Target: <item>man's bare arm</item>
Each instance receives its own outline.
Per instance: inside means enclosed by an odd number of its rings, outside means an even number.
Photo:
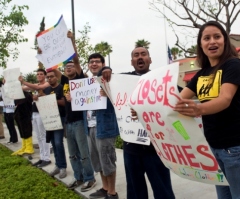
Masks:
[[[63,96],[61,99],[57,100],[57,104],[61,106],[65,106],[65,100]]]
[[[50,86],[48,82],[46,82],[43,84],[34,84],[24,81],[26,80],[20,79],[22,80],[19,79],[20,82],[27,87],[28,87],[28,89],[26,88],[28,90],[42,90]]]
[[[82,71],[82,69],[80,65],[80,63],[78,57],[77,49],[75,43],[74,36],[73,38],[73,33],[70,31],[68,31],[67,37],[71,39],[75,53],[75,56],[73,58],[73,63],[74,63],[77,74],[80,75]]]

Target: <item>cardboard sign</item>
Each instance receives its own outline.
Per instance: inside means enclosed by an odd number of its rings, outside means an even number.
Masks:
[[[63,129],[58,107],[56,98],[56,94],[50,94],[50,95],[39,97],[37,101],[35,101],[45,129],[48,131],[52,131],[56,130]]]

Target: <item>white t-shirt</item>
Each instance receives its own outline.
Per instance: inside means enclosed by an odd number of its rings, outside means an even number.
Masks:
[[[96,125],[96,111],[94,110],[89,110],[91,111],[87,111],[87,117],[88,123],[88,127],[95,127]]]

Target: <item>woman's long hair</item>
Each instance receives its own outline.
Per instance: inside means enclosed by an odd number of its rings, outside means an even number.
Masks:
[[[219,29],[224,37],[224,49],[222,55],[220,55],[218,64],[215,66],[214,67],[213,74],[213,78],[214,80],[217,71],[223,63],[224,64],[228,59],[238,58],[238,55],[236,50],[234,46],[231,44],[230,39],[227,33],[220,23],[219,23],[216,21],[209,21],[202,25],[199,31],[197,39],[197,63],[201,69],[202,68],[211,67],[209,60],[205,53],[204,53],[202,48],[201,46],[201,42],[202,34],[206,27],[210,26],[214,26]]]

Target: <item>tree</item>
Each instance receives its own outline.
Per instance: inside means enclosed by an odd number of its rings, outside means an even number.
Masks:
[[[240,11],[239,7],[240,3],[240,0],[171,0],[173,1],[165,0],[153,0],[150,3],[151,8],[156,11],[160,12],[163,17],[165,18],[175,34],[177,40],[175,45],[184,51],[185,56],[188,57],[191,52],[192,51],[188,51],[189,47],[189,39],[192,39],[196,37],[197,31],[201,26],[204,23],[210,20],[215,20],[222,24],[225,28],[228,34],[231,32],[231,27],[236,20]],[[185,35],[186,39],[181,39],[181,43],[178,35],[176,34],[177,30],[181,34]],[[167,14],[165,14],[164,8],[166,8]],[[181,28],[181,30],[178,29]],[[182,42],[185,41],[185,43]]]
[[[149,49],[150,42],[147,41],[143,39],[141,40],[137,40],[137,42],[135,42],[135,47],[143,47],[147,49]]]
[[[39,33],[45,30],[45,21],[44,23],[45,17],[43,17],[42,21],[41,21],[39,30],[36,35],[35,38],[34,45],[34,49],[37,50],[38,49],[37,36]],[[39,61],[38,62],[38,68],[44,69],[44,68],[43,64]]]
[[[89,43],[90,39],[88,35],[90,32],[91,26],[90,28],[89,23],[86,23],[86,25],[84,25],[84,30],[80,31],[78,31],[81,35],[80,37],[76,39],[75,44],[76,42],[76,47],[78,52],[80,64],[83,70],[87,72],[88,68],[87,66],[88,64],[88,57],[94,50],[91,44]]]
[[[35,73],[26,73],[28,74],[24,75],[24,79],[28,82],[33,83],[38,83],[37,78]]]
[[[22,42],[26,42],[29,40],[20,34],[24,31],[23,26],[27,25],[28,23],[27,19],[26,18],[23,13],[24,10],[29,8],[25,5],[22,6],[14,5],[9,9],[8,7],[12,0],[1,0],[0,3],[0,66],[5,68],[6,67],[6,63],[9,57],[12,56],[14,60],[16,60],[19,54],[19,52],[16,46],[18,44]]]
[[[197,45],[192,45],[191,47],[186,50],[188,51],[190,56],[196,56],[197,52]]]
[[[172,47],[174,48],[171,48],[171,53],[173,57],[173,60],[176,60],[178,58],[176,57],[181,57],[182,55],[182,53],[183,51],[176,47]]]
[[[106,42],[102,41],[102,42],[95,45],[94,50],[94,51],[99,53],[104,57],[106,57],[108,54],[108,59],[109,65],[110,67],[110,54],[112,51],[112,46],[110,45]]]

